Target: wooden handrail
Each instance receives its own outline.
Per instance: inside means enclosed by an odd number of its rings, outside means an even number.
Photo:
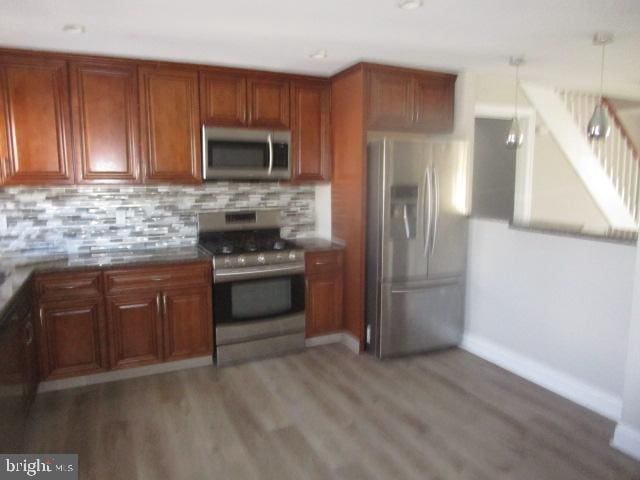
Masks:
[[[640,162],[640,148],[636,146],[620,118],[612,102],[607,98],[603,98],[603,103],[605,107],[608,111],[616,126],[620,129],[625,140],[627,144],[634,154],[636,161]]]

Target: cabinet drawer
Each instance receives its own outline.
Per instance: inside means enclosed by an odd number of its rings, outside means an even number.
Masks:
[[[105,272],[105,277],[106,293],[108,294],[147,289],[153,289],[170,286],[181,286],[208,285],[211,281],[211,266],[207,263],[197,263],[199,264],[176,265],[151,268],[147,267],[111,270]]]
[[[96,297],[101,295],[101,273],[98,271],[90,271],[88,272],[75,272],[44,274],[38,275],[36,282],[38,294],[41,302],[56,299]]]
[[[343,259],[341,251],[335,250],[330,251],[310,252],[305,253],[305,266],[307,275],[319,274],[321,273],[330,272],[342,269]]]

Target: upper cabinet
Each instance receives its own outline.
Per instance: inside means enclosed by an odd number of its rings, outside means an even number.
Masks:
[[[427,72],[380,66],[371,66],[368,71],[367,127],[376,130],[394,130],[427,133],[445,133],[452,131],[453,125],[454,91],[456,76],[451,74],[432,72]]]
[[[278,76],[266,75],[262,76],[249,77],[247,84],[247,97],[249,108],[249,116],[248,125],[254,127],[266,127],[281,128],[285,129],[289,127],[289,81]]]
[[[278,129],[287,129],[290,125],[289,80],[281,75],[271,74],[255,74],[215,69],[208,69],[201,72],[200,81],[201,121],[209,125],[262,127]]]
[[[203,123],[233,126],[243,126],[247,124],[247,85],[246,76],[239,73],[209,72],[200,75],[200,91],[201,113]]]
[[[68,92],[68,74],[66,61],[30,55],[0,55],[0,105],[3,109],[0,113],[0,140],[3,144],[0,149],[5,184],[65,184],[73,182],[70,120]]]
[[[139,69],[140,106],[142,149],[146,182],[198,183],[202,181],[201,170],[201,143],[198,86],[198,74],[196,69],[172,67],[152,67],[144,66]]]
[[[134,63],[109,61],[107,62],[72,62],[71,67],[71,93],[76,165],[76,178],[79,183],[129,183],[139,181],[140,175],[139,158],[139,120],[137,82],[137,68]]]
[[[300,181],[329,181],[331,174],[330,137],[330,86],[328,82],[318,81],[301,81],[291,82],[291,121],[292,139],[291,158],[293,169],[293,179]]]

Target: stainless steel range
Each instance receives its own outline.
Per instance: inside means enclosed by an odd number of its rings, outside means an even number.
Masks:
[[[275,356],[304,349],[305,327],[305,303],[304,252],[293,243],[280,237],[280,210],[257,210],[237,212],[208,212],[199,214],[199,244],[213,254],[213,301],[216,343],[215,357],[217,365],[225,365],[262,357]]]

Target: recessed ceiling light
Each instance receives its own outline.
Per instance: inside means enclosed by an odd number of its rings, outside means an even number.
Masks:
[[[325,59],[327,56],[327,51],[325,50],[318,50],[309,54],[309,57],[313,59]]]
[[[422,6],[424,1],[420,0],[399,0],[397,4],[398,8],[405,10],[414,10]]]
[[[62,31],[69,34],[80,34],[85,33],[86,29],[85,30],[85,26],[78,24],[68,24],[63,26]]]

